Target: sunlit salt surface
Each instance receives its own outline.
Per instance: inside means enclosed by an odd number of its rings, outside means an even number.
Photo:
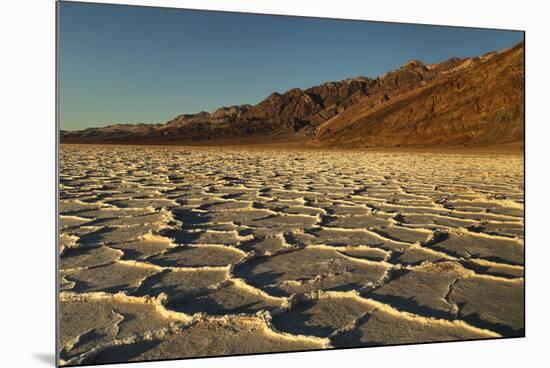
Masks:
[[[66,365],[174,358],[486,338],[524,335],[523,156],[479,154],[378,153],[374,152],[208,148],[82,146],[63,146],[60,155],[60,355]]]

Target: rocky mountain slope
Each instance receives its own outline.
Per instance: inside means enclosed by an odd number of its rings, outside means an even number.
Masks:
[[[443,63],[429,65],[413,60],[399,68],[375,79],[359,77],[336,82],[329,82],[304,90],[294,88],[282,94],[275,92],[256,105],[222,107],[211,113],[182,114],[164,124],[121,124],[75,131],[61,131],[61,143],[119,143],[152,144],[156,143],[179,144],[195,143],[202,144],[232,139],[236,142],[252,139],[267,143],[273,140],[300,139],[315,147],[372,147],[469,145],[487,145],[523,141],[524,82],[523,43],[511,49],[490,53],[481,57],[461,59],[452,58]]]
[[[99,128],[91,128],[74,132],[63,131],[61,135],[62,141],[103,142],[133,142],[137,143],[156,142],[182,142],[210,140],[271,134],[278,134],[306,136],[312,136],[316,127],[367,96],[372,87],[377,82],[368,78],[360,77],[337,82],[331,82],[304,90],[294,88],[282,94],[273,93],[255,106],[249,105],[222,107],[212,113],[202,112],[195,114],[182,114],[164,124],[150,125],[145,124],[133,125],[122,124]]]
[[[524,138],[524,49],[522,44],[511,49],[489,54],[482,57],[462,60],[452,59],[445,65],[427,66],[416,62],[403,66],[402,70],[414,69],[418,82],[410,89],[394,89],[383,96],[379,93],[375,93],[319,126],[311,143],[312,146],[382,147],[405,146],[433,147],[440,146],[479,146],[522,142]],[[431,76],[434,71],[439,75],[430,82],[426,83],[425,75]],[[446,67],[445,71],[437,70]]]

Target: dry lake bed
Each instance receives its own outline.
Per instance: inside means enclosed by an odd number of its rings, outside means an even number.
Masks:
[[[239,354],[519,336],[524,335],[524,206],[523,155],[418,153],[213,148],[94,146],[62,146],[60,151],[59,346],[62,365]]]

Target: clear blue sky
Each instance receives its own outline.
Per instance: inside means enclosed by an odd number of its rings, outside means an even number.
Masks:
[[[256,104],[274,91],[283,92],[294,87],[305,88],[322,83],[361,75],[375,77],[399,66],[413,58],[427,63],[440,62],[452,56],[473,56],[512,46],[524,38],[521,32],[385,23],[184,10],[61,2],[59,15],[60,30],[60,117],[62,129],[73,130],[116,123],[163,123],[179,114],[213,110],[218,107],[245,103]]]

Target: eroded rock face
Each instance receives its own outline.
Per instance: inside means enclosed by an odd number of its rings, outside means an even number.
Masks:
[[[399,147],[485,146],[515,143],[520,146],[523,142],[524,86],[523,43],[511,49],[467,59],[452,58],[440,64],[425,65],[416,59],[375,79],[358,77],[336,82],[329,82],[303,90],[295,88],[281,94],[275,92],[256,105],[221,107],[212,113],[182,114],[164,124],[122,124],[73,132],[61,131],[61,142],[86,143],[163,143],[185,144],[200,142],[247,139],[267,142],[299,139],[316,147]]]
[[[424,70],[420,66],[387,74],[385,84],[393,82],[396,88],[378,103],[381,94],[376,93],[354,105],[326,123],[320,125],[311,144],[318,147],[332,146],[361,147],[446,147],[479,146],[523,142],[524,118],[524,48],[522,44],[508,50],[502,51],[487,59],[467,59],[454,67],[441,70],[442,66]]]
[[[523,297],[523,159],[518,155],[375,153],[352,151],[271,150],[61,145],[60,298],[60,356],[67,365],[281,351],[516,336],[524,334]]]

